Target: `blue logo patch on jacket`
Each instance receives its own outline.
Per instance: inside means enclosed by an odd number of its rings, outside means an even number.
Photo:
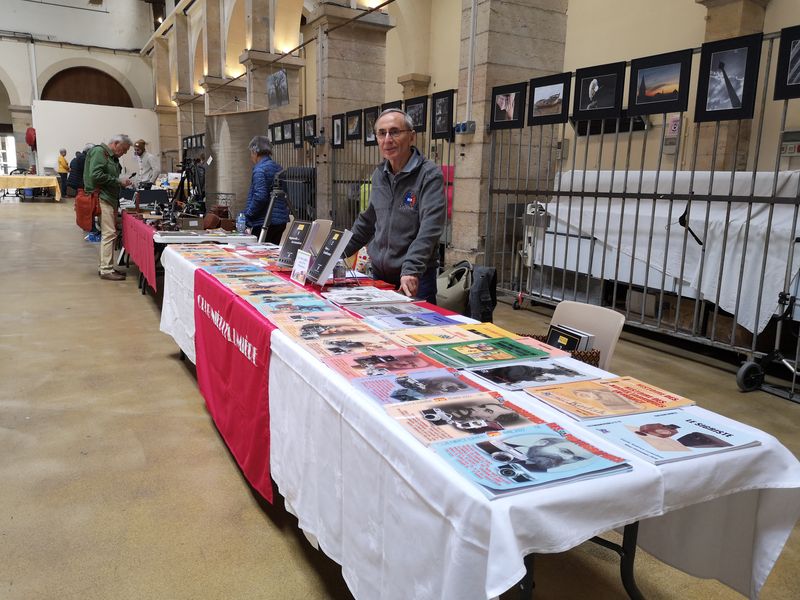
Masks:
[[[403,200],[403,206],[411,208],[415,208],[417,201],[417,197],[414,192],[409,190],[405,194]]]

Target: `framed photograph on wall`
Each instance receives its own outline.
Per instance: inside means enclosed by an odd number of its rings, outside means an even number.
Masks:
[[[695,122],[718,121],[736,119],[748,119],[753,117],[763,33],[702,44],[696,105],[694,118]]]
[[[425,132],[427,128],[427,120],[428,96],[422,96],[406,100],[404,105],[404,109],[411,119],[414,124],[414,132]]]
[[[272,131],[273,143],[279,144],[283,142],[282,131],[282,125],[279,123],[271,126]]]
[[[346,113],[346,140],[357,140],[361,138],[361,119],[362,115],[360,110],[356,111],[350,111]]]
[[[618,117],[622,108],[622,101],[624,86],[625,62],[614,63],[576,70],[576,87],[573,105],[573,116],[575,120],[592,120]]]
[[[363,109],[363,139],[365,146],[373,146],[377,145],[377,141],[375,133],[375,123],[380,112],[380,107],[376,106]]]
[[[303,146],[302,124],[300,118],[292,121],[293,140],[293,144],[296,149]]]
[[[331,142],[332,148],[344,148],[344,134],[345,114],[339,114],[332,117],[332,125]]]
[[[631,60],[627,115],[662,114],[687,111],[692,57],[692,49]]]
[[[454,90],[439,92],[432,95],[432,131],[431,135],[432,139],[445,139],[449,141],[454,141]]]
[[[779,53],[778,53],[776,77],[774,95],[774,100],[781,100],[792,99],[800,97],[800,25],[792,27],[781,29]]]
[[[524,126],[525,116],[525,105],[527,86],[527,81],[518,83],[493,87],[492,94],[490,124],[490,130],[517,128]]]
[[[403,103],[400,99],[395,101],[388,102],[381,105],[380,110],[382,112],[385,110],[392,108],[400,109],[402,110]]]
[[[531,79],[528,85],[529,90],[527,122],[528,126],[549,124],[566,122],[568,118],[572,73],[560,74]]]
[[[267,128],[266,135],[267,138],[270,143],[273,143],[273,130],[271,126]]]
[[[292,121],[286,121],[282,123],[283,133],[283,137],[284,143],[289,143],[293,141],[293,125]]]
[[[303,140],[313,143],[316,137],[316,115],[308,115],[303,118],[302,122],[303,126]]]

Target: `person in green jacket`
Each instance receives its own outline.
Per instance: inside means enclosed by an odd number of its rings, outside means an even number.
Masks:
[[[129,179],[120,177],[121,169],[119,158],[127,153],[132,143],[130,137],[124,134],[117,134],[108,143],[95,146],[88,151],[84,171],[84,189],[89,194],[99,189],[99,196],[101,213],[100,220],[101,237],[100,248],[99,273],[100,278],[105,280],[120,281],[125,279],[125,274],[113,269],[113,257],[114,245],[117,238],[116,217],[118,210],[121,186],[128,186],[132,183]]]

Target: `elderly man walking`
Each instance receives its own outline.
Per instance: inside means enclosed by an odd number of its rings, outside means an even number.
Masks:
[[[121,166],[118,159],[127,152],[132,144],[130,137],[124,134],[120,134],[111,138],[108,143],[95,146],[88,151],[84,172],[84,188],[87,193],[92,193],[99,189],[99,196],[101,213],[100,222],[101,235],[99,269],[99,277],[105,280],[120,281],[125,279],[125,274],[113,269],[113,257],[114,245],[117,238],[116,217],[118,210],[121,186],[131,185],[130,179],[120,179]]]

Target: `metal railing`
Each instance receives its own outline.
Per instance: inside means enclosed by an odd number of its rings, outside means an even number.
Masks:
[[[793,298],[797,295],[800,189],[800,170],[782,147],[790,106],[796,116],[799,100],[772,101],[767,94],[775,69],[773,48],[777,35],[766,35],[764,41],[753,119],[691,124],[684,113],[542,125],[492,131],[484,262],[497,268],[499,290],[516,296],[515,304],[526,301],[553,305],[566,298],[611,307],[625,313],[627,324],[757,356],[784,344],[794,352],[795,339],[781,341],[779,321],[794,321]]]

